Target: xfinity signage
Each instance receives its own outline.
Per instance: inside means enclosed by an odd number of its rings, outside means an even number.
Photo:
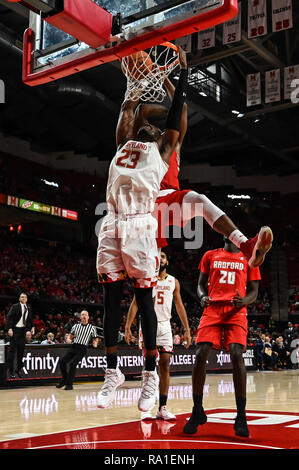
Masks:
[[[56,379],[62,376],[59,364],[59,359],[69,351],[70,345],[60,345],[46,346],[34,345],[25,347],[25,353],[23,359],[23,379],[8,379],[13,381],[31,379]],[[102,377],[107,366],[105,354],[103,348],[89,348],[85,357],[81,360],[77,366],[76,377]],[[125,374],[130,375],[140,375],[144,366],[144,358],[141,351],[135,347],[120,346],[119,350],[118,365]],[[187,350],[182,346],[174,346],[174,353],[171,358],[170,365],[170,372],[191,373],[196,359],[196,349],[193,347]],[[216,371],[221,370],[232,371],[232,364],[230,355],[227,351],[212,350],[209,356],[206,367],[208,371]],[[248,370],[256,370],[256,355],[255,351],[252,347],[248,347],[247,351],[243,355],[245,365]],[[9,347],[6,345],[5,355],[7,356]]]

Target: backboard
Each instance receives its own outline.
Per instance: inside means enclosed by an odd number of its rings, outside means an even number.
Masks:
[[[52,81],[111,61],[118,60],[136,51],[143,50],[166,41],[172,41],[179,38],[224,22],[236,16],[238,11],[237,0],[92,0],[113,15],[113,25],[110,41],[96,50],[43,20],[41,15],[31,11],[29,28],[25,31],[24,40],[23,80],[26,84],[34,86]]]

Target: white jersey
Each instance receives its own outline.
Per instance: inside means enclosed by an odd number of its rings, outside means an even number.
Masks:
[[[118,150],[110,165],[106,197],[109,211],[129,215],[151,213],[154,211],[155,202],[160,189],[160,184],[165,175],[168,170],[168,165],[162,160],[157,143],[153,142],[146,143],[134,141],[129,141],[119,150]]]
[[[153,294],[155,297],[155,310],[157,317],[158,322],[170,321],[171,317],[172,305],[173,299],[173,295],[175,288],[175,278],[171,275],[167,274],[166,278],[164,280],[158,279],[157,284],[153,290]]]

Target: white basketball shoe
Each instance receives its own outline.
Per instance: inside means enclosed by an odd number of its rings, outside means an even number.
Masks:
[[[98,408],[106,408],[113,402],[116,393],[116,389],[122,385],[125,381],[125,377],[122,373],[119,368],[115,369],[106,369],[105,375],[105,379],[104,383],[97,396],[97,404]]]
[[[138,402],[138,409],[143,412],[150,411],[155,405],[157,401],[158,393],[159,381],[159,377],[156,371],[146,371],[146,370],[142,372],[143,381],[142,379],[142,388],[141,395]]]

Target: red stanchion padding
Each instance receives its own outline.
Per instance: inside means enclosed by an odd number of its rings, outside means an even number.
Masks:
[[[64,7],[63,11],[45,19],[47,22],[94,48],[96,48],[109,42],[111,36],[112,22],[113,16],[108,12],[91,0],[64,0]]]

